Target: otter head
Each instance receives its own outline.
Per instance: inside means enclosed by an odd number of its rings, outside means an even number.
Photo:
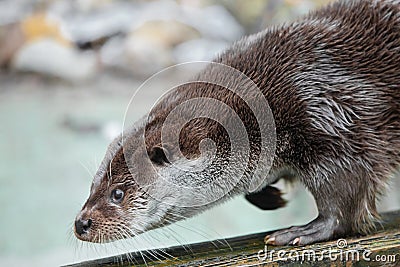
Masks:
[[[100,243],[109,242],[117,239],[126,238],[133,235],[132,223],[138,214],[135,210],[141,211],[145,208],[148,201],[148,197],[144,191],[139,187],[132,175],[125,160],[122,143],[122,136],[119,136],[111,143],[101,164],[92,182],[89,196],[81,211],[77,216],[75,222],[74,233],[78,239],[85,241]],[[140,220],[140,217],[135,219]]]
[[[88,198],[81,211],[76,217],[74,231],[77,238],[84,241],[100,243],[108,242],[137,235],[152,229],[161,227],[196,214],[205,209],[214,192],[204,187],[204,183],[208,180],[214,179],[219,171],[223,168],[222,164],[218,164],[219,168],[201,168],[212,158],[201,152],[205,143],[200,141],[202,135],[201,130],[197,129],[196,137],[190,138],[184,136],[193,133],[193,127],[187,126],[181,137],[185,140],[180,143],[188,149],[176,149],[171,145],[160,145],[160,125],[164,123],[160,118],[149,115],[145,122],[138,122],[136,126],[115,139],[111,144],[93,180]],[[198,129],[198,123],[193,121],[190,125],[195,125]]]

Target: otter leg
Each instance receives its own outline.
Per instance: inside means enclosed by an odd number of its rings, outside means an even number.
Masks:
[[[373,181],[368,176],[356,177],[351,174],[344,175],[344,173],[339,171],[336,175],[331,175],[330,178],[320,176],[311,180],[303,180],[303,182],[308,188],[315,198],[319,213],[318,217],[306,225],[293,227],[277,231],[265,238],[266,244],[279,245],[304,245],[339,238],[355,232],[363,232],[361,228],[372,225],[371,221],[376,214],[375,207],[375,200],[376,190],[371,190]]]

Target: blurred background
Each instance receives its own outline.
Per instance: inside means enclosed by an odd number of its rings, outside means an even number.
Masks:
[[[179,63],[196,60],[210,60],[235,40],[269,26],[292,20],[329,1],[319,0],[233,0],[127,1],[105,0],[0,0],[0,224],[0,266],[56,266],[136,250],[223,238],[286,227],[295,224],[304,224],[316,216],[315,204],[309,194],[300,186],[288,187],[281,185],[290,201],[287,207],[276,211],[261,211],[249,204],[241,197],[182,223],[147,234],[137,239],[105,245],[84,244],[76,240],[72,233],[73,220],[88,196],[91,181],[109,143],[121,130],[125,111],[132,95],[147,78],[166,67]],[[393,180],[392,191],[380,203],[380,211],[400,209],[400,196],[393,188],[400,188],[399,179]],[[154,103],[148,102],[140,106],[137,118],[145,114]],[[161,91],[156,86],[148,94],[158,96]]]

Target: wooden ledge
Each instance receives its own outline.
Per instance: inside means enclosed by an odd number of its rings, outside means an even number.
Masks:
[[[271,232],[267,232],[214,241],[167,248],[162,250],[175,258],[166,258],[162,260],[151,260],[148,252],[142,251],[147,257],[145,263],[139,251],[126,254],[68,265],[64,267],[124,266],[225,266],[349,266],[400,266],[400,211],[382,213],[383,223],[377,226],[377,231],[369,236],[357,237],[350,237],[345,239],[306,246],[295,247],[285,246],[281,247],[265,246],[263,242],[264,237]],[[226,243],[230,245],[219,245]]]

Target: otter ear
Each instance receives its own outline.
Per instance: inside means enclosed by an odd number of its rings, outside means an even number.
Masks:
[[[149,156],[152,162],[153,162],[156,164],[161,165],[165,163],[170,163],[167,156],[168,155],[168,151],[166,149],[159,145],[153,146],[149,153]]]

